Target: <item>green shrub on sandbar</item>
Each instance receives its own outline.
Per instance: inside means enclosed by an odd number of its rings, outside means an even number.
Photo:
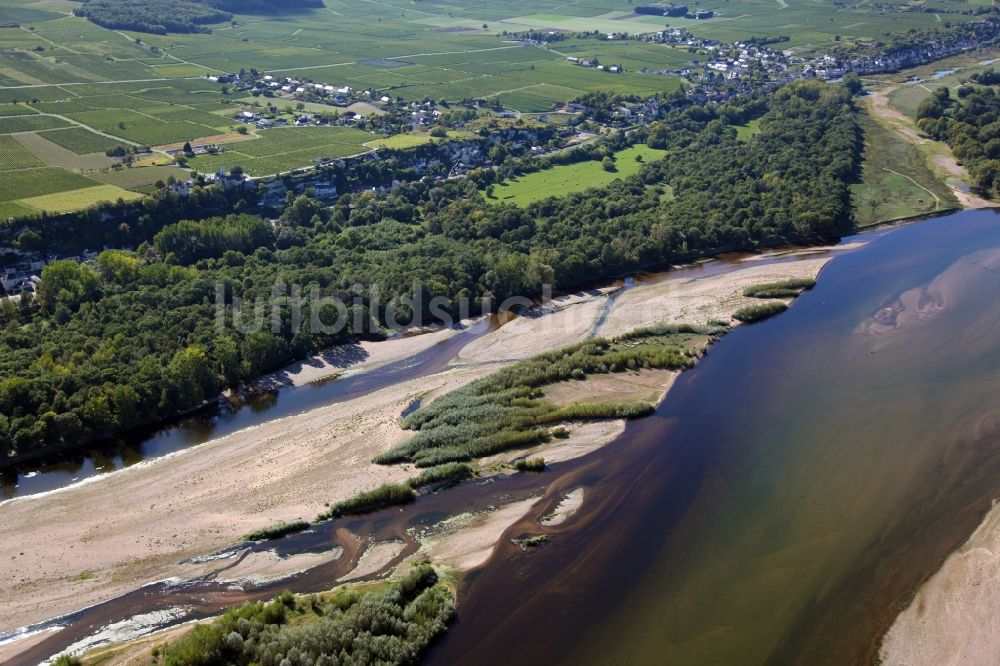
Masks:
[[[762,321],[781,313],[785,311],[788,306],[784,302],[777,301],[748,306],[739,309],[733,314],[733,318],[744,323],[752,323]]]
[[[407,482],[410,487],[415,489],[420,487],[438,483],[448,482],[450,484],[455,483],[471,476],[473,471],[471,466],[467,464],[456,462],[451,462],[426,469],[418,476],[410,478]]]
[[[785,280],[769,283],[748,286],[743,292],[743,295],[748,297],[763,298],[793,298],[799,295],[804,291],[811,289],[815,286],[816,280],[812,278],[793,278]]]
[[[525,458],[519,459],[514,462],[515,469],[521,472],[542,472],[545,468],[545,461],[543,457],[537,457],[533,458]]]
[[[368,513],[389,506],[406,504],[412,501],[415,496],[413,489],[407,484],[386,483],[374,489],[359,493],[352,497],[334,504],[328,510],[317,517],[317,521],[321,521],[351,515]]]
[[[639,418],[650,415],[656,409],[652,404],[645,402],[632,402],[628,403],[579,403],[560,408],[540,419],[539,423],[582,420],[627,419]]]
[[[303,521],[296,521],[292,522],[283,522],[251,532],[244,536],[244,541],[255,541],[277,539],[292,534],[304,531],[310,527],[310,523]]]

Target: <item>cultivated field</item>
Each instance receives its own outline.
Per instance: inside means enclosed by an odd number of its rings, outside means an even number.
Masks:
[[[240,165],[250,176],[266,176],[311,165],[317,160],[325,158],[338,158],[367,152],[371,149],[363,145],[374,138],[372,134],[345,127],[291,127],[260,130],[256,139],[223,144],[224,152],[214,155],[199,156],[189,160],[189,166],[201,172],[213,172],[222,167],[228,170]]]
[[[74,211],[101,202],[114,202],[118,200],[132,201],[141,198],[141,194],[129,191],[113,185],[104,184],[91,187],[22,199],[21,204],[40,211],[50,213],[58,213]]]

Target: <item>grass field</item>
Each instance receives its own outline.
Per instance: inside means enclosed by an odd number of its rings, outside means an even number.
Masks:
[[[431,143],[434,139],[427,133],[406,133],[373,140],[366,143],[367,146],[392,149],[397,150],[406,149]]]
[[[36,211],[15,201],[0,201],[0,220],[6,220],[10,218],[29,216],[36,214]]]
[[[930,171],[922,154],[911,144],[867,114],[859,114],[859,119],[865,134],[865,153],[862,182],[852,186],[852,197],[859,226],[863,227],[898,219],[931,213],[940,210],[958,207],[958,203],[948,187]]]
[[[178,180],[184,181],[191,175],[189,171],[173,166],[151,166],[149,167],[112,170],[91,174],[92,178],[106,184],[115,185],[127,189],[133,189],[138,190],[161,180],[165,182],[171,176]]]
[[[20,204],[39,211],[50,213],[61,213],[79,210],[101,202],[113,202],[120,199],[130,201],[140,199],[142,195],[113,185],[103,184],[74,190],[58,192],[19,200]]]
[[[625,178],[638,172],[645,163],[661,158],[667,151],[650,148],[642,143],[620,151],[615,155],[616,171],[612,172],[604,170],[600,161],[588,161],[556,166],[546,170],[527,174],[505,184],[495,186],[490,201],[497,203],[511,203],[522,206],[547,197],[567,194],[605,185],[619,178]],[[641,155],[642,162],[636,160]]]
[[[412,133],[394,135],[389,137],[381,138],[366,142],[364,145],[379,148],[378,147],[398,150],[405,149],[427,144],[436,141],[445,141],[447,139],[431,137],[429,133],[425,132],[410,132]],[[447,134],[448,139],[462,139],[475,137],[475,135],[469,132],[458,130],[449,130]]]
[[[742,142],[746,142],[759,132],[761,119],[758,118],[739,125],[734,126],[737,132],[737,139]]]

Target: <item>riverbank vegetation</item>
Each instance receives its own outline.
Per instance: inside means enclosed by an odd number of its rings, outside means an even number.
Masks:
[[[665,152],[665,158],[644,164],[637,174],[588,191],[539,200],[525,207],[487,203],[480,193],[495,172],[480,169],[459,180],[407,182],[381,196],[370,192],[344,195],[330,208],[305,195],[293,199],[273,227],[241,217],[219,219],[205,226],[177,223],[157,227],[157,240],[130,251],[105,251],[92,266],[59,261],[44,268],[37,297],[0,301],[0,451],[4,456],[39,455],[84,444],[136,427],[155,423],[213,400],[223,387],[248,380],[354,336],[379,335],[388,323],[438,322],[441,312],[430,308],[430,297],[447,297],[454,317],[462,299],[471,299],[473,315],[486,295],[495,303],[511,296],[534,296],[545,282],[566,288],[622,273],[728,250],[750,250],[766,245],[834,240],[852,228],[848,183],[858,175],[861,145],[849,91],[843,86],[800,81],[752,103],[761,123],[752,143],[740,143],[730,123],[744,112],[733,104],[677,110],[650,126],[646,143]],[[302,284],[302,322],[311,321],[311,295],[332,296],[349,305],[348,326],[333,333],[297,328],[291,297],[271,298],[275,285]],[[487,450],[527,444],[543,434],[529,430],[478,442]],[[448,447],[422,447],[423,466],[463,458],[445,454]],[[235,304],[261,298],[260,327]],[[536,400],[522,386],[503,398],[508,403]],[[332,306],[315,314],[327,326],[338,318]],[[416,282],[421,303],[411,306],[395,299],[413,294]]]
[[[884,222],[960,208],[959,204],[949,187],[929,169],[927,157],[914,145],[884,123],[869,106],[868,112],[858,114],[858,120],[866,138],[861,180],[850,187],[858,227],[863,228]]]
[[[804,291],[812,289],[816,283],[815,278],[792,278],[786,280],[756,285],[752,285],[743,290],[743,295],[748,297],[763,298],[793,298],[798,296]]]
[[[416,489],[431,486],[449,486],[473,475],[473,468],[468,464],[452,462],[423,470],[418,476],[410,478],[407,482],[411,488]]]
[[[412,501],[416,495],[409,483],[385,483],[377,488],[359,493],[349,498],[331,505],[327,511],[320,514],[317,518],[317,522],[349,515],[356,515],[372,512],[390,506],[406,504]]]
[[[787,304],[780,301],[773,301],[754,305],[746,306],[738,310],[733,314],[733,318],[744,323],[754,323],[768,319],[787,310]]]
[[[514,468],[521,472],[540,472],[544,471],[546,464],[543,457],[534,457],[532,458],[520,458],[514,462]]]
[[[1000,80],[1000,76],[992,71],[974,74],[968,83],[958,87],[954,99],[948,87],[939,88],[928,98],[921,103],[917,110],[917,124],[919,128],[933,138],[948,143],[957,159],[969,170],[975,188],[986,197],[1000,198],[1000,123],[997,119],[1000,114],[1000,95],[997,90]]]
[[[268,602],[249,603],[227,612],[210,623],[197,625],[182,637],[154,649],[154,662],[169,666],[234,666],[295,664],[318,666],[332,666],[336,664],[414,664],[433,640],[445,632],[454,610],[451,593],[430,565],[418,566],[397,581],[375,586],[345,586],[331,593],[297,597],[287,592]]]
[[[304,531],[310,527],[310,523],[303,521],[295,521],[293,522],[283,522],[248,533],[244,538],[245,541],[253,541],[277,539],[292,534],[298,533]]]
[[[548,441],[555,434],[549,427],[566,422],[641,417],[653,412],[653,405],[647,402],[612,403],[581,403],[559,406],[545,400],[545,386],[567,380],[585,380],[588,376],[653,368],[680,370],[691,367],[706,343],[725,329],[680,326],[643,329],[613,340],[595,339],[527,359],[440,397],[403,419],[403,427],[416,432],[410,439],[378,456],[374,461],[380,464],[412,462],[421,467],[475,459],[511,449],[527,447]]]

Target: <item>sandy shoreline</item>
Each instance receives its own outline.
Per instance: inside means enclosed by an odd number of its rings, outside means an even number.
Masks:
[[[1000,653],[1000,513],[1000,504],[995,504],[965,544],[949,556],[943,565],[918,591],[908,608],[899,615],[883,639],[880,656],[884,666],[994,666]]]
[[[410,357],[452,337],[461,331],[456,328],[446,328],[419,334],[380,341],[361,341],[314,353],[302,361],[292,364],[278,371],[261,377],[252,383],[262,389],[274,389],[291,386],[295,387],[332,378],[341,375],[352,375],[366,372],[387,364]]]
[[[402,481],[413,474],[411,466],[376,466],[370,459],[408,436],[399,426],[399,412],[416,397],[433,398],[519,359],[590,337],[604,310],[608,311],[598,334],[609,336],[657,322],[702,322],[722,318],[749,301],[741,293],[747,285],[798,276],[815,276],[830,256],[770,265],[749,261],[729,274],[640,285],[619,294],[610,307],[606,292],[596,291],[562,298],[547,316],[520,318],[463,348],[454,366],[436,374],[393,385],[361,397],[270,422],[74,486],[38,496],[19,498],[0,504],[0,552],[11,553],[0,573],[0,592],[7,601],[0,610],[0,633],[102,602],[153,581],[192,576],[191,567],[179,561],[232,546],[247,532],[283,520],[312,519],[325,505],[387,481]],[[498,535],[528,509],[499,507],[498,514],[441,539],[435,550],[442,561],[463,569],[487,558]],[[578,457],[613,440],[624,426],[620,420],[575,426],[569,438],[533,448],[551,462]],[[370,367],[412,355],[453,334],[452,330],[372,344],[362,362]],[[240,566],[237,578],[248,581],[305,567],[307,561],[279,562],[260,556]],[[281,380],[300,384],[339,369],[330,360],[286,371]],[[670,378],[663,377],[650,384],[638,383],[636,390],[669,389]],[[389,555],[390,544],[384,544],[366,560],[371,567]],[[526,453],[508,452],[506,459]]]

